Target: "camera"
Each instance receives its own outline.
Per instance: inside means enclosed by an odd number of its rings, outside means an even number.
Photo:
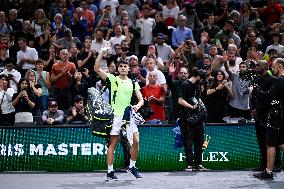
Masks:
[[[8,74],[8,78],[11,79],[14,77],[12,74]]]

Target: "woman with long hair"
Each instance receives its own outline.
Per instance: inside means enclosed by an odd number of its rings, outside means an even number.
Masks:
[[[226,115],[226,107],[228,103],[229,98],[233,96],[233,94],[229,81],[228,83],[225,77],[225,73],[221,70],[217,70],[214,76],[214,80],[213,81],[209,86],[209,87],[207,91],[208,98],[207,109],[207,122],[212,123],[224,123],[223,119]]]
[[[240,14],[241,12],[240,23],[240,28],[242,32],[245,32],[246,30],[248,25],[249,25],[252,18],[251,18],[252,16],[251,15],[252,11],[251,6],[249,2],[246,2],[242,4]]]
[[[60,59],[58,55],[57,54],[57,48],[55,44],[53,43],[52,42],[49,46],[48,51],[48,53],[47,53],[43,56],[42,57],[43,60],[45,60],[44,70],[50,73],[51,69],[53,65],[54,64]]]
[[[31,92],[30,87],[29,80],[25,78],[21,78],[18,84],[18,92],[13,95],[12,100],[12,104],[15,109],[16,114],[15,115],[15,123],[18,122],[32,122],[33,118],[32,113],[35,106],[35,101],[34,97]]]
[[[35,12],[35,20],[32,22],[31,27],[33,28],[35,37],[37,38],[38,37],[42,34],[44,33],[44,25],[45,27],[46,23],[50,23],[50,22],[47,18],[43,9],[37,9]]]
[[[30,69],[30,70],[27,71],[25,77],[28,81],[29,83],[29,87],[28,89],[33,97],[35,101],[35,105],[33,109],[33,115],[36,116],[41,116],[40,105],[40,101],[39,99],[42,93],[42,88],[40,84],[38,82],[36,78],[36,73],[35,71]]]
[[[10,88],[9,83],[9,79],[7,75],[1,74],[0,77],[0,125],[12,125],[14,124],[15,114],[15,110],[13,106],[12,105],[12,99],[13,95],[15,92],[13,88]]]

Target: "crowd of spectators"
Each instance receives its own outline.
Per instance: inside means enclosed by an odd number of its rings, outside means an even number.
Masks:
[[[85,123],[87,118],[84,109],[87,98],[87,87],[96,87],[100,90],[103,84],[94,71],[94,64],[100,50],[107,44],[112,47],[103,58],[102,66],[107,72],[116,74],[116,64],[120,61],[129,61],[131,78],[139,81],[143,94],[149,101],[150,105],[154,111],[154,115],[149,119],[149,123],[156,123],[168,121],[174,122],[177,117],[178,110],[177,103],[181,83],[191,75],[193,69],[202,69],[206,75],[201,84],[201,97],[208,111],[208,122],[223,122],[225,117],[240,117],[251,120],[251,103],[248,88],[257,76],[255,72],[255,68],[259,60],[266,60],[270,70],[271,63],[275,58],[284,56],[284,18],[283,9],[284,1],[269,0],[153,0],[27,0],[2,0],[0,4],[0,100],[1,111],[0,119],[11,125],[15,122],[26,121],[25,117],[36,116],[42,116],[43,122],[47,124],[63,123],[61,109],[65,113],[67,124],[79,121]],[[166,117],[164,110],[165,106],[165,99],[167,95],[171,97],[170,111]]]

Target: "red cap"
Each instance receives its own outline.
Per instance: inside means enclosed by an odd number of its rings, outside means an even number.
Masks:
[[[5,44],[0,44],[0,49],[8,49],[8,46]]]

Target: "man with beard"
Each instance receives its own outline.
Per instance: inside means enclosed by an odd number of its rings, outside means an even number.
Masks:
[[[265,92],[257,89],[253,93],[261,100],[267,99],[271,100],[271,110],[268,115],[268,122],[266,132],[267,157],[267,165],[264,171],[260,173],[254,174],[255,177],[259,179],[273,179],[273,174],[272,172],[274,164],[275,151],[276,147],[281,147],[283,151],[284,149],[284,114],[283,110],[284,102],[284,61],[282,58],[278,58],[273,62],[272,69],[273,71],[278,77],[273,84],[269,91]]]
[[[194,110],[203,104],[200,98],[201,91],[200,80],[205,78],[205,74],[203,70],[193,70],[193,75],[190,79],[186,80],[182,83],[181,90],[178,100],[179,105],[181,106],[180,119],[180,125],[181,131],[184,141],[184,147],[187,166],[186,171],[193,171],[193,158],[195,164],[194,168],[199,171],[207,170],[202,165],[202,148],[204,140],[204,121],[206,120],[201,119],[194,125],[188,121],[189,116],[193,113],[193,109]],[[194,143],[194,154],[192,147]]]
[[[252,104],[252,114],[255,120],[255,123],[256,135],[260,151],[260,166],[252,170],[255,171],[261,171],[265,170],[266,164],[266,153],[267,155],[266,146],[266,140],[265,138],[267,121],[268,109],[270,103],[271,102],[267,99],[262,100],[257,98],[253,95],[251,100]],[[272,76],[267,72],[268,68],[268,64],[265,60],[261,60],[257,62],[256,67],[256,73],[258,77],[255,81],[255,85],[259,87],[259,90],[266,92],[270,89],[276,79],[276,77]],[[279,167],[281,161],[279,148],[277,148],[276,155],[276,160],[275,164]],[[278,171],[280,169],[278,168],[276,169],[274,170]],[[280,170],[281,172],[281,167]]]
[[[98,27],[95,31],[95,38],[96,39],[92,40],[91,49],[93,51],[98,52],[96,53],[100,52],[101,48],[107,45],[107,44],[111,45],[109,44],[111,43],[103,38],[104,32],[99,28]],[[101,63],[102,65],[102,67],[106,68],[107,66],[107,61],[106,59],[110,57],[110,54],[112,54],[112,50],[110,48],[108,52],[105,56],[104,56]]]
[[[44,111],[42,116],[42,120],[43,124],[48,125],[62,125],[64,121],[64,112],[62,110],[58,110],[58,105],[56,101],[54,100],[50,100],[48,106],[48,110]]]
[[[235,27],[236,27],[235,23],[231,20],[227,20],[222,30],[218,32],[215,36],[215,40],[220,40],[221,44],[222,44],[223,48],[227,48],[229,39],[233,39],[238,48],[239,47],[240,47],[241,40],[239,36],[235,33]]]
[[[168,59],[169,61],[172,56],[174,52],[172,48],[168,45],[165,42],[165,35],[162,33],[158,33],[156,37],[156,41],[157,43],[155,45],[157,50],[158,56],[159,57],[161,58],[163,62],[167,61]]]
[[[242,58],[238,57],[237,56],[235,51],[230,51],[224,56],[227,56],[228,61],[228,65],[231,72],[234,73],[238,73],[239,71],[239,65],[242,61]]]
[[[174,80],[173,81],[172,76],[175,72],[175,69],[174,64],[170,64],[169,69],[169,74],[167,78],[167,85],[168,85],[172,95],[172,102],[173,108],[171,116],[169,121],[171,122],[175,122],[177,120],[178,116],[179,108],[178,99],[180,92],[182,84],[186,79],[188,79],[189,74],[188,73],[188,69],[185,67],[181,67],[179,71],[178,78],[178,80]]]
[[[251,118],[250,109],[250,97],[248,87],[250,86],[252,78],[250,72],[248,72],[248,66],[246,62],[241,62],[239,66],[239,71],[235,73],[230,69],[228,64],[226,60],[224,65],[227,73],[228,73],[230,78],[232,82],[232,88],[233,94],[234,94],[229,103],[228,114],[230,117],[235,118],[244,118],[248,120],[252,119]]]
[[[122,53],[126,55],[126,57],[130,57],[130,56],[134,55],[134,53],[130,51],[129,44],[130,43],[126,40],[122,40],[121,45],[121,47]]]

